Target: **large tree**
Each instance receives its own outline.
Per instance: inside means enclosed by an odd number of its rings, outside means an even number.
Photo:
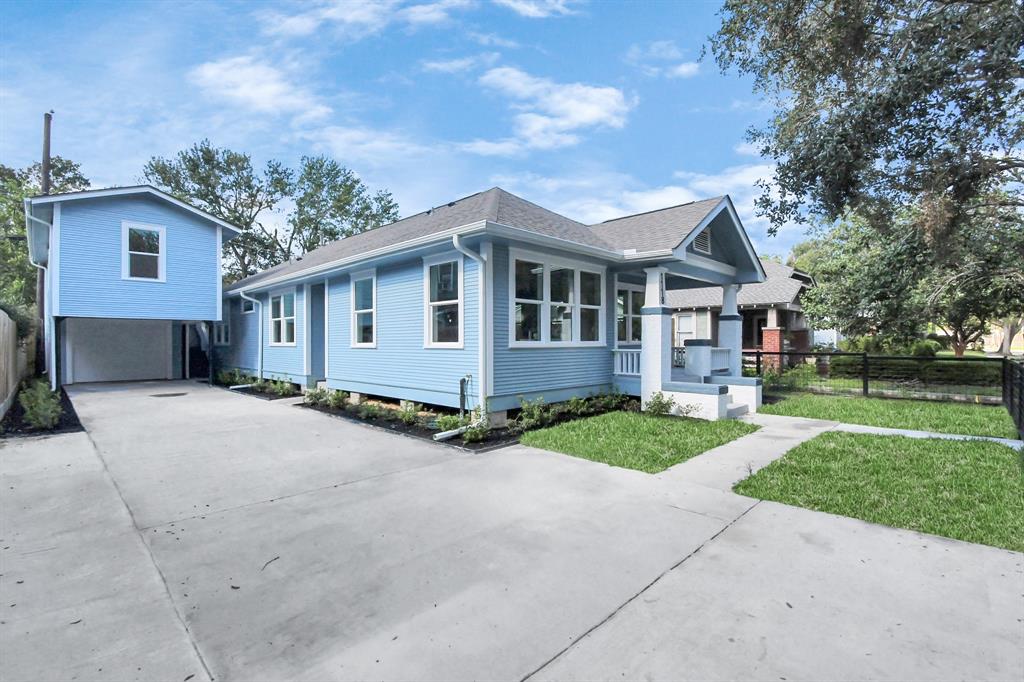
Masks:
[[[904,207],[915,206],[914,219],[935,241],[975,221],[988,202],[1015,208],[1023,207],[1024,138],[1024,5],[1018,0],[725,0],[719,29],[711,44],[720,67],[753,75],[755,89],[775,107],[768,125],[749,131],[750,140],[777,163],[773,183],[767,183],[758,207],[778,227],[789,222],[819,218],[835,221],[853,210],[884,232]]]
[[[808,317],[819,325],[836,327],[850,335],[874,334],[905,342],[933,323],[947,334],[958,357],[1001,319],[1024,313],[1024,226],[1013,213],[978,209],[978,218],[938,244],[930,242],[925,232],[915,227],[918,221],[911,210],[899,216],[891,230],[881,230],[857,216],[844,219],[802,249],[802,254],[814,254],[812,270],[818,285],[806,293],[802,301]]]
[[[0,164],[0,300],[10,305],[24,307],[34,305],[36,289],[36,271],[28,259],[25,229],[25,220],[23,200],[27,197],[41,194],[41,163],[36,163],[21,169],[15,169]],[[77,163],[58,156],[51,159],[51,193],[73,192],[89,188],[90,184]]]
[[[329,242],[398,220],[398,207],[389,192],[379,191],[371,195],[356,174],[327,157],[303,157],[298,173],[276,160],[268,161],[261,173],[255,169],[249,155],[215,147],[206,139],[170,159],[153,157],[143,170],[146,180],[242,228],[244,232],[227,244],[227,278],[236,280],[303,254]],[[287,210],[283,222],[275,219]]]

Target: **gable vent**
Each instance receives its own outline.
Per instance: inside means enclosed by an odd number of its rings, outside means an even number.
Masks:
[[[710,235],[708,231],[704,230],[696,236],[692,243],[695,251],[710,254],[711,252],[711,246]]]

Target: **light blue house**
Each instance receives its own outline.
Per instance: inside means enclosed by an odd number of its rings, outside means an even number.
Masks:
[[[552,402],[614,389],[646,397],[661,390],[711,420],[757,408],[761,401],[759,380],[741,378],[741,320],[735,305],[740,284],[764,281],[763,269],[728,197],[710,199],[586,226],[495,187],[362,234],[341,240],[226,287],[215,335],[217,366],[301,384],[440,405],[481,404],[497,419],[524,399],[542,398]],[[723,288],[717,347],[702,339],[687,342],[685,350],[672,348],[671,309],[665,307],[665,290],[711,286]]]
[[[222,285],[221,255],[223,244],[241,231],[236,227],[147,185],[35,197],[24,200],[30,260],[44,272],[43,304],[46,371],[52,385],[100,381],[186,378],[195,372],[205,376],[210,332],[221,317]]]

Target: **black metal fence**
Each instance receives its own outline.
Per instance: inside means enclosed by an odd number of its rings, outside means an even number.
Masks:
[[[1021,439],[1024,439],[1024,363],[1009,359],[1004,359],[1002,367],[1002,402],[1007,409],[1016,426]]]
[[[765,392],[800,391],[818,393],[968,402],[998,405],[1006,403],[1006,372],[1003,358],[890,356],[840,352],[773,352],[757,351],[744,354],[744,370],[748,375],[763,377]]]

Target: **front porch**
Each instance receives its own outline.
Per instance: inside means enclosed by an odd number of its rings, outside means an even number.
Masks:
[[[761,403],[761,379],[742,376],[742,319],[737,310],[736,301],[740,283],[722,283],[724,306],[718,318],[717,345],[708,339],[686,339],[681,347],[673,345],[672,310],[663,305],[665,289],[708,284],[675,272],[667,266],[644,268],[643,302],[640,339],[627,335],[624,344],[621,334],[613,355],[613,381],[618,390],[640,396],[645,404],[657,391],[673,399],[679,408],[691,407],[690,416],[712,420],[736,417],[743,414],[756,412]],[[632,290],[617,291],[619,329],[631,327],[628,314],[633,312],[631,304],[623,305],[623,294],[638,301],[640,287],[634,286]]]

